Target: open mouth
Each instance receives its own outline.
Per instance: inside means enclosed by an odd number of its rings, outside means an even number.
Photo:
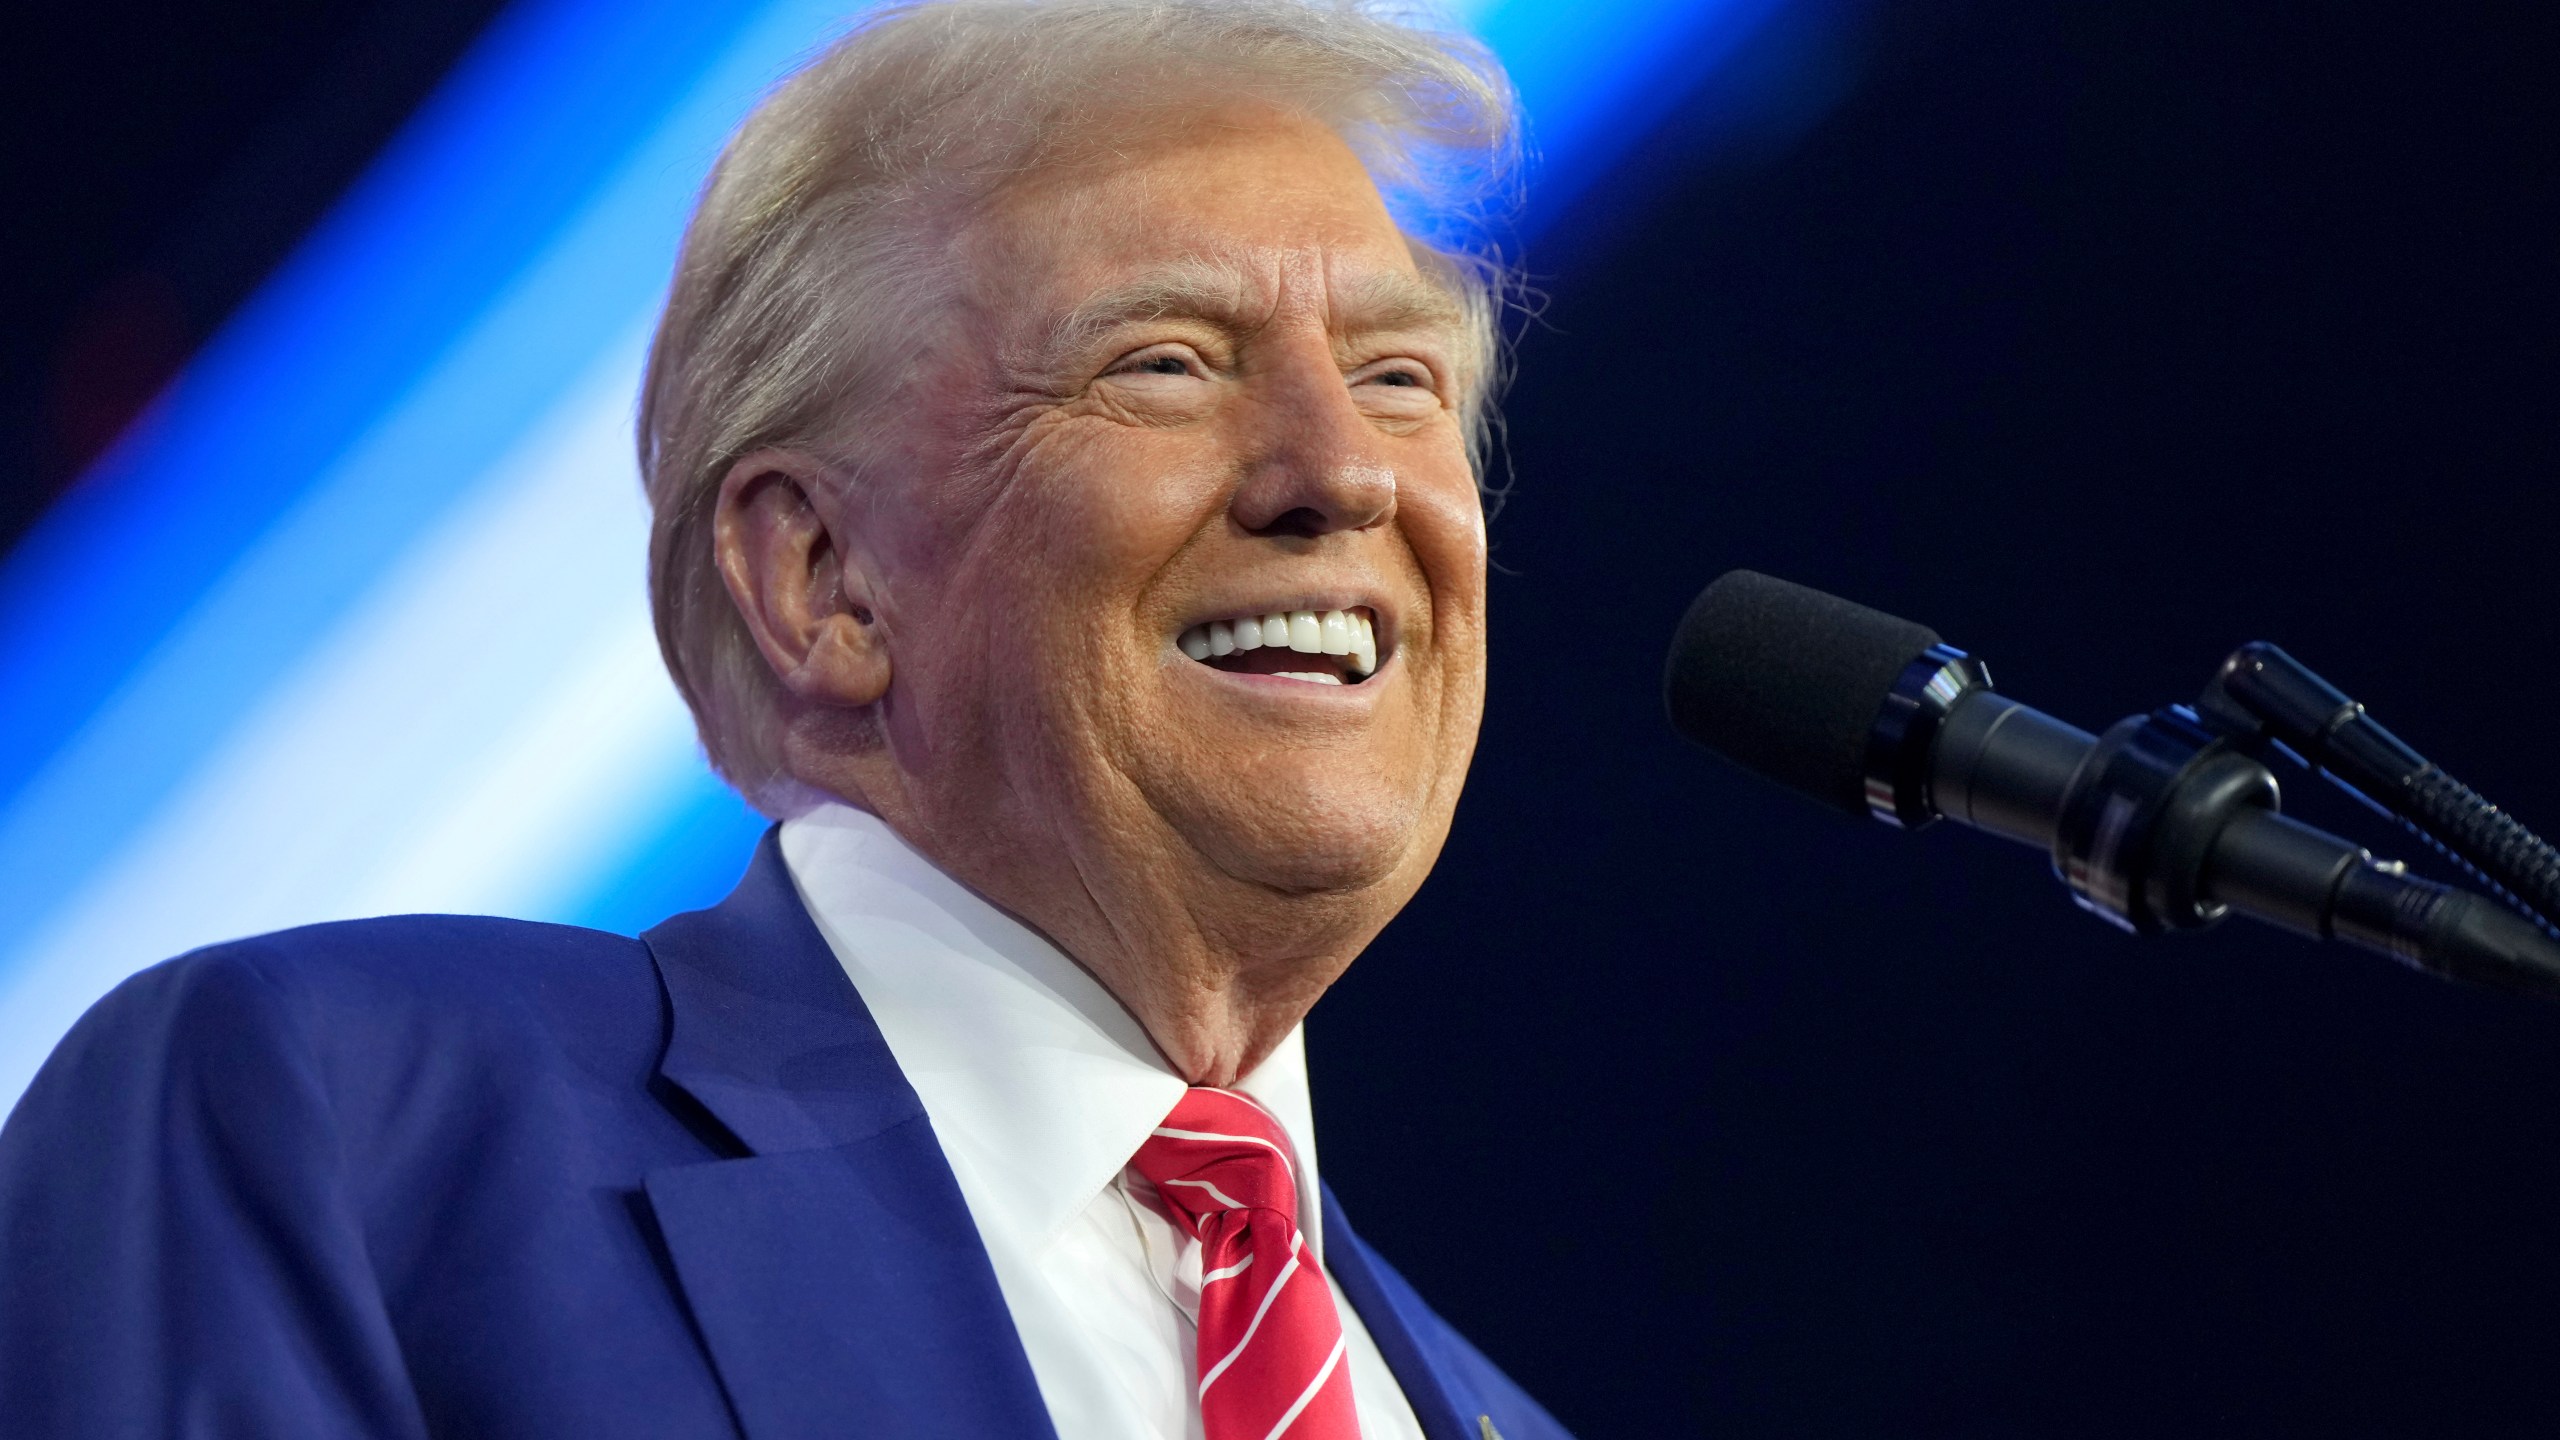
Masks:
[[[1190,659],[1229,673],[1262,675],[1320,685],[1359,684],[1378,669],[1375,617],[1365,606],[1345,610],[1286,611],[1214,621],[1190,627],[1177,636],[1177,645]]]

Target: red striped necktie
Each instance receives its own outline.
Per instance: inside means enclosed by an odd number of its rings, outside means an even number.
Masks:
[[[1278,1122],[1253,1101],[1235,1092],[1195,1086],[1174,1108],[1134,1157],[1133,1166],[1154,1185],[1167,1211],[1203,1247],[1197,1352],[1198,1391],[1206,1440],[1357,1440],[1358,1431],[1342,1325],[1323,1273],[1299,1229],[1297,1188],[1291,1144]]]

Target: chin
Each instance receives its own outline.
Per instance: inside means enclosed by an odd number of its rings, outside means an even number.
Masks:
[[[1198,822],[1184,827],[1192,840],[1224,873],[1289,894],[1350,893],[1398,884],[1408,891],[1417,881],[1404,878],[1427,832],[1410,800],[1341,787],[1338,791],[1300,791],[1289,804],[1248,803],[1193,817]]]
[[[1248,850],[1240,846],[1231,856],[1222,858],[1222,867],[1238,877],[1290,895],[1351,894],[1374,890],[1397,876],[1409,848],[1401,843],[1391,846],[1374,846],[1355,854],[1338,849]]]

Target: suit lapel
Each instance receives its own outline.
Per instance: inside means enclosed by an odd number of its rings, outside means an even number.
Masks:
[[[1447,1328],[1408,1284],[1381,1261],[1352,1230],[1329,1186],[1324,1187],[1322,1210],[1325,1265],[1369,1331],[1429,1440],[1482,1440],[1478,1417],[1489,1410],[1463,1373],[1448,1365],[1431,1340]]]
[[[745,1433],[754,1440],[874,1433],[931,1437],[1051,1437],[1054,1433],[981,1241],[921,1105],[851,985],[802,907],[778,852],[778,832],[768,832],[745,879],[718,907],[673,918],[642,936],[657,961],[673,1016],[661,1073],[723,1124],[749,1155],[651,1172],[645,1187],[680,1281]]]

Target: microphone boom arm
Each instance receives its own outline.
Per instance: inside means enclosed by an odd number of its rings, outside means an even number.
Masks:
[[[2550,932],[2560,911],[2560,852],[2506,813],[2429,761],[2376,721],[2357,703],[2272,643],[2252,642],[2229,656],[2199,701],[2199,711],[2219,730],[2252,743],[2274,742],[2364,803],[2401,823]]]
[[[1941,816],[2044,850],[2080,907],[2134,934],[2201,928],[2234,911],[2312,938],[2341,940],[2446,978],[2560,998],[2560,946],[2530,921],[2478,895],[2420,878],[2354,844],[2281,815],[2277,778],[2239,741],[2208,729],[2197,711],[2183,705],[2128,718],[2097,737],[1991,691],[1986,669],[1961,652],[1940,644],[1908,666],[1881,712],[1868,747],[1867,795],[1876,818],[1913,829]]]

